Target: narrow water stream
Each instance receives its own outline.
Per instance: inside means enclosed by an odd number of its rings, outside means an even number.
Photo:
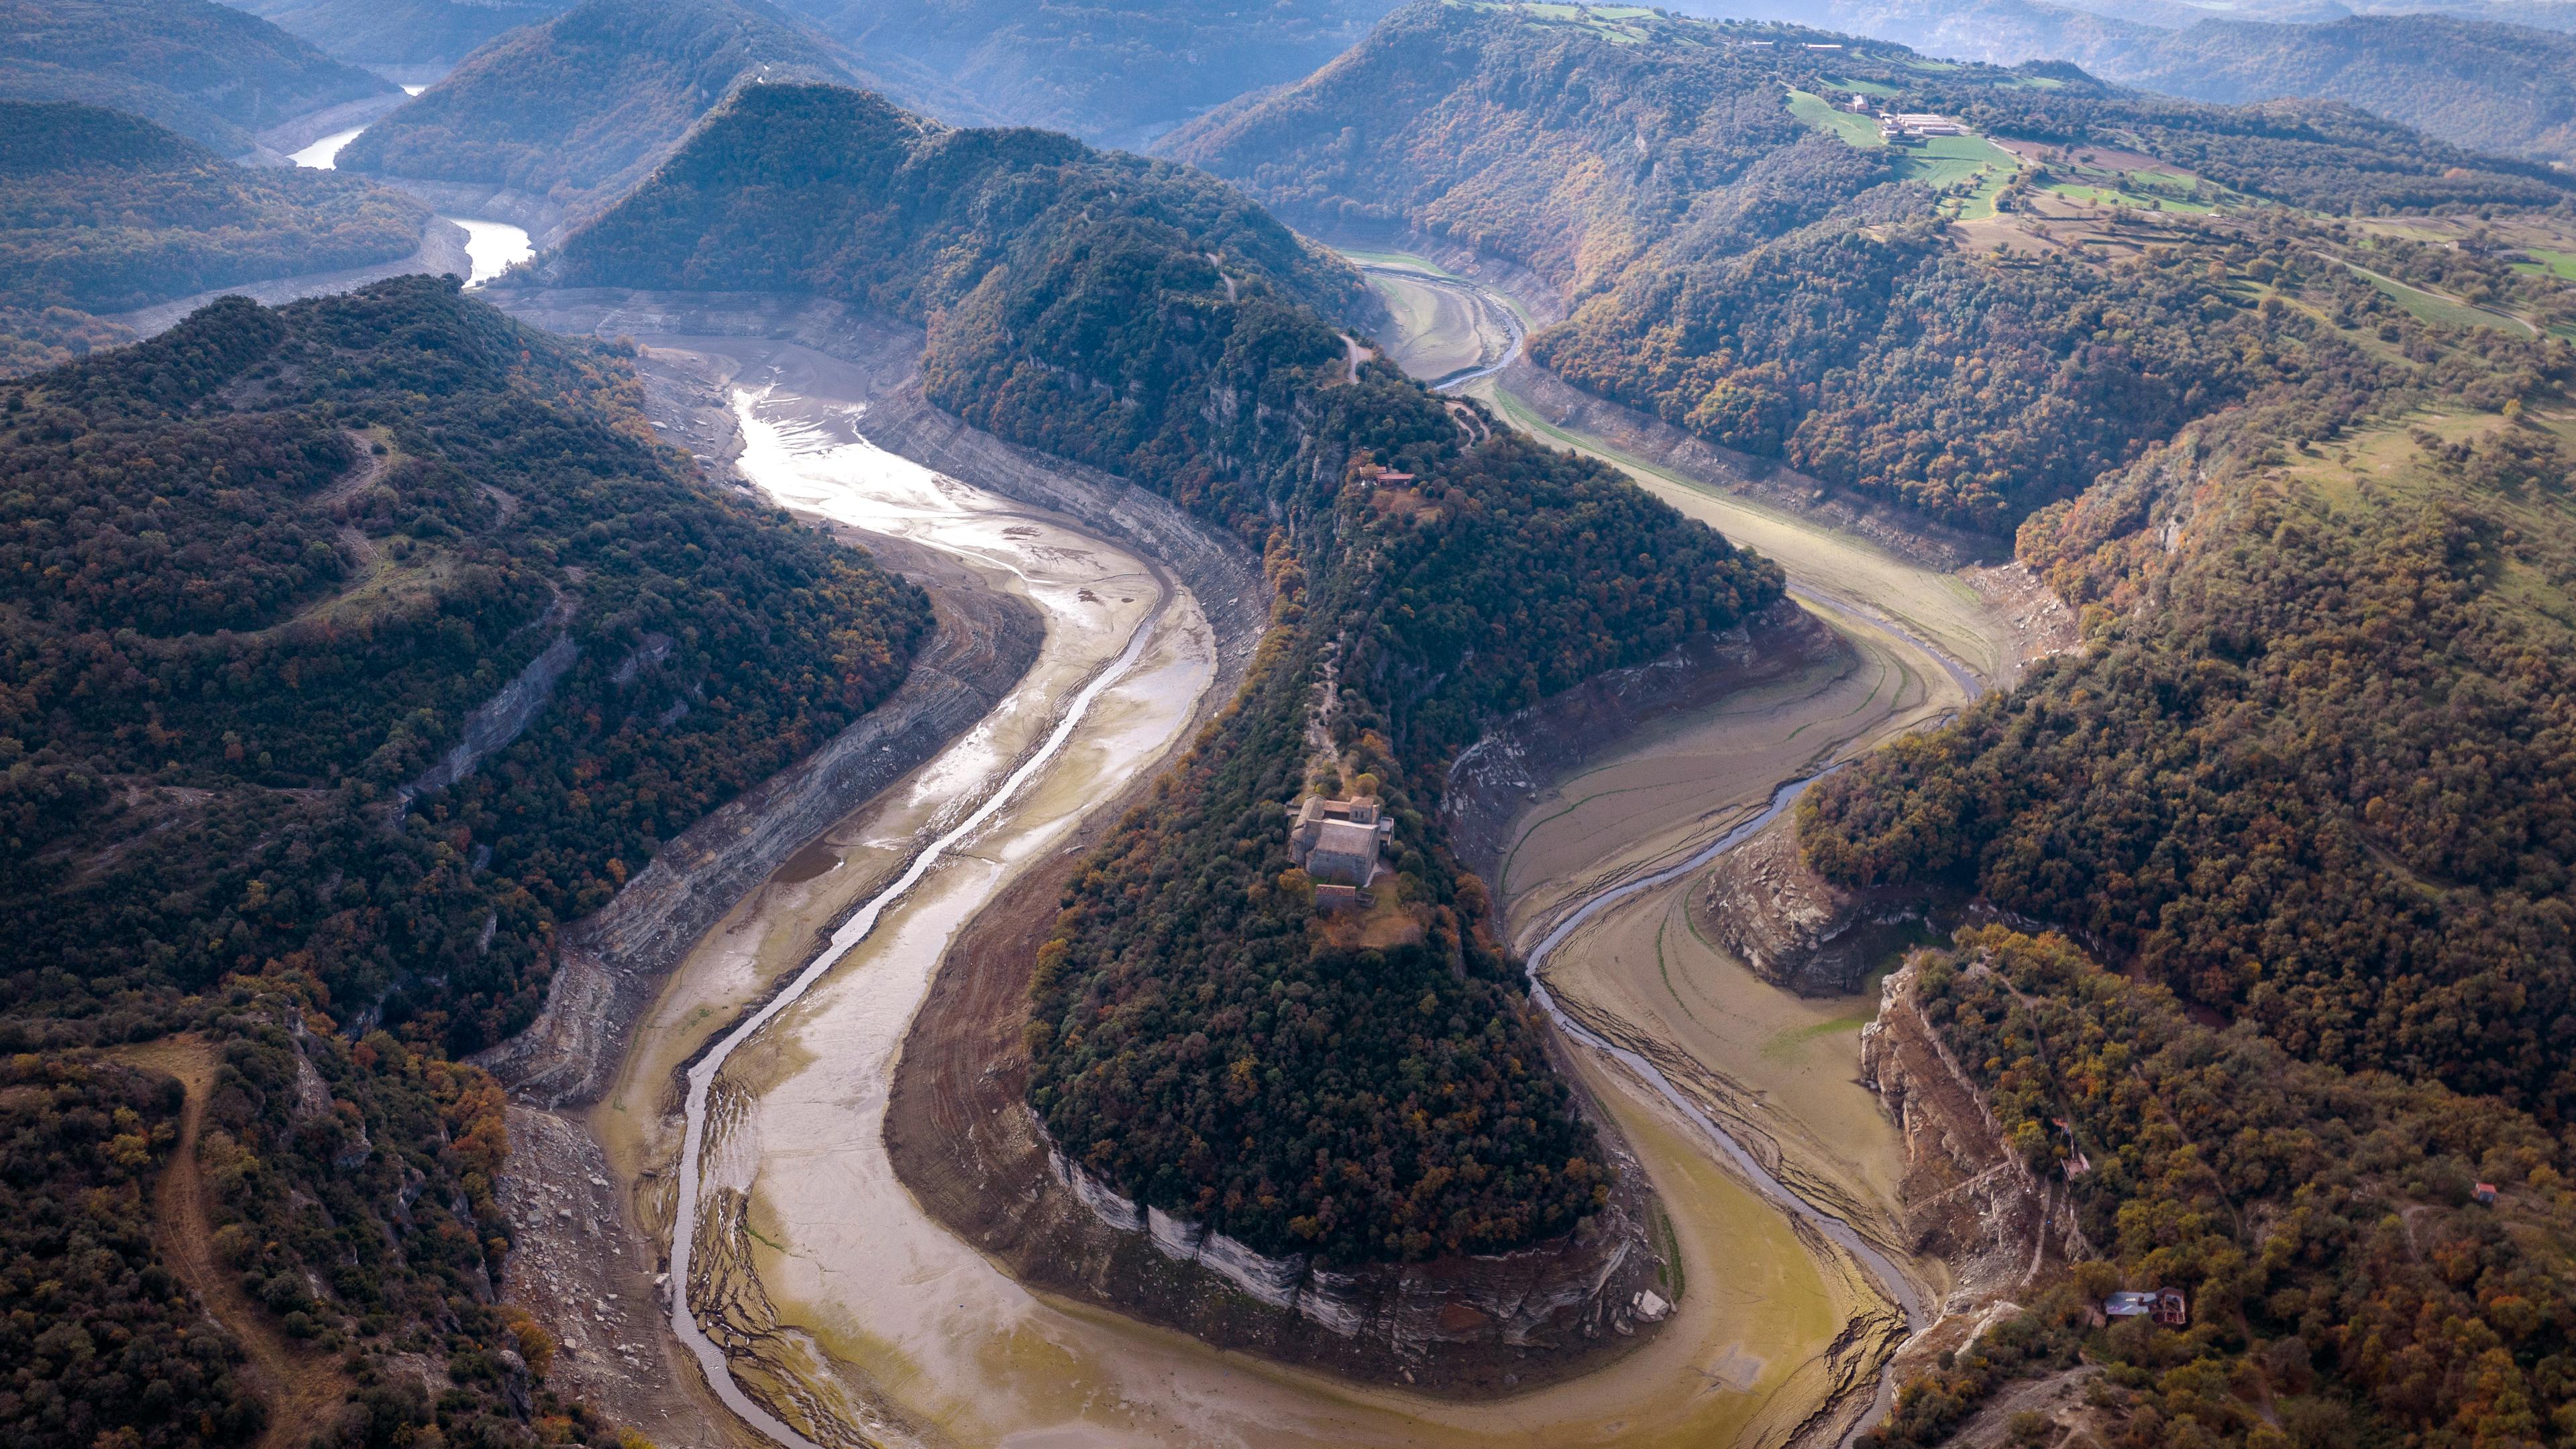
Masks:
[[[516,225],[492,220],[441,214],[440,219],[456,224],[467,232],[467,250],[471,272],[467,284],[478,284],[500,274],[510,266],[534,255],[530,234]],[[336,169],[336,157],[368,127],[360,126],[325,135],[289,156],[295,166],[312,169]],[[407,95],[418,96],[425,86],[407,84],[402,87]]]
[[[649,1084],[708,1040],[698,1022],[749,1012],[686,1071],[685,1114],[672,1133],[679,1162],[671,1324],[727,1405],[776,1443],[807,1449],[810,1438],[756,1404],[694,1314],[749,1275],[777,1317],[757,1382],[766,1400],[783,1390],[800,1422],[820,1403],[875,1443],[997,1444],[1012,1449],[1140,1445],[1331,1446],[1702,1446],[1779,1442],[1817,1403],[1845,1325],[1891,1300],[1919,1312],[1901,1273],[1830,1215],[1797,1205],[1663,1081],[1617,1050],[1581,1055],[1582,1070],[1655,1182],[1689,1279],[1672,1321],[1633,1353],[1579,1379],[1489,1402],[1457,1403],[1285,1369],[1099,1311],[1031,1294],[926,1217],[893,1174],[881,1141],[885,1097],[904,1034],[951,938],[1028,861],[1060,844],[1094,803],[1155,766],[1178,738],[1209,670],[1143,618],[1158,596],[1119,547],[1012,516],[1008,502],[868,448],[862,406],[836,401],[828,371],[810,358],[744,374],[769,386],[739,394],[745,472],[778,502],[957,551],[1037,602],[1050,618],[1050,655],[989,721],[835,837],[873,866],[830,868],[745,906],[677,971],[623,1080]],[[1676,867],[1584,906],[1542,944],[1535,963],[1602,907],[1694,867],[1741,836],[1742,828]],[[817,952],[811,921],[837,887],[851,911]],[[726,1257],[708,1263],[708,1221],[738,1223]],[[1193,601],[1176,592],[1167,606],[1195,620]],[[1119,613],[1118,631],[1101,632],[1099,610]],[[1056,658],[1059,633],[1087,639]],[[757,980],[791,983],[763,1001]]]

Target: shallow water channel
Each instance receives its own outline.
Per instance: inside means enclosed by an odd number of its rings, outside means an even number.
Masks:
[[[463,228],[467,234],[467,251],[472,272],[468,284],[480,283],[500,274],[512,265],[533,255],[532,239],[523,228],[505,222],[441,214],[441,218]],[[295,166],[316,169],[335,169],[338,154],[368,128],[360,126],[325,135],[289,156]],[[403,88],[408,95],[418,95],[424,87],[406,84]]]
[[[1781,1442],[1831,1391],[1873,1371],[1876,1353],[1834,1347],[1854,1317],[1895,1317],[1870,1263],[1836,1241],[1832,1225],[1785,1210],[1754,1164],[1720,1162],[1703,1118],[1610,1054],[1583,1054],[1579,1068],[1654,1180],[1686,1278],[1680,1306],[1662,1332],[1597,1374],[1493,1402],[1461,1404],[1289,1370],[1026,1290],[925,1216],[894,1175],[880,1135],[896,1054],[948,941],[1023,865],[1062,848],[1082,814],[1168,755],[1213,671],[1208,634],[1192,600],[1122,548],[869,446],[861,407],[789,391],[754,370],[737,396],[746,474],[778,503],[946,551],[1041,608],[1049,640],[1033,673],[990,717],[838,830],[709,934],[673,977],[596,1122],[615,1160],[686,1187],[674,1283],[688,1288],[672,1319],[727,1402],[778,1443],[995,1444],[1031,1449],[1094,1445],[1719,1445]],[[729,1020],[742,1022],[691,1065],[683,1117],[653,1122],[632,1111]]]

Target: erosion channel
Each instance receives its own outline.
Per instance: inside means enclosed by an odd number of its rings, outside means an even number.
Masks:
[[[1671,1322],[1629,1354],[1567,1381],[1465,1401],[1288,1368],[1023,1284],[916,1199],[890,1158],[887,1129],[967,1143],[995,1130],[965,1092],[905,1108],[896,1073],[906,1051],[962,1055],[914,1030],[925,1002],[961,987],[955,961],[1020,913],[1053,914],[1047,885],[1099,818],[1230,694],[1267,606],[1252,568],[1153,501],[966,432],[919,400],[918,338],[807,303],[588,294],[504,301],[546,325],[638,340],[665,430],[803,517],[862,530],[1033,604],[1046,623],[1035,666],[981,721],[791,859],[689,948],[601,1058],[598,1101],[578,1114],[513,1113],[513,1140],[534,1144],[513,1212],[565,1246],[515,1254],[513,1296],[561,1321],[581,1387],[664,1442],[813,1445],[1738,1445],[1836,1441],[1867,1412],[1907,1323],[1948,1288],[1939,1263],[1909,1258],[1894,1198],[1904,1147],[1855,1072],[1866,991],[1816,999],[1783,992],[1701,937],[1688,905],[1713,853],[1776,818],[1799,780],[1960,705],[2020,658],[2008,605],[1957,576],[1677,475],[1636,468],[1658,494],[1784,560],[1809,608],[1784,608],[1700,657],[1615,676],[1517,719],[1462,765],[1490,862],[1592,1096],[1616,1122],[1656,1190],[1683,1282]],[[595,1221],[620,1240],[624,1276],[579,1276],[600,1254]],[[1557,442],[1588,442],[1497,390],[1499,413],[1536,418]]]

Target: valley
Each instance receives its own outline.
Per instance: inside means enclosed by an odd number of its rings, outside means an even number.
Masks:
[[[1595,1444],[1677,1449],[2569,1449],[2576,1444],[2576,826],[2576,208],[2544,45],[2490,19],[2201,18],[2134,0],[2048,17],[2017,1],[1834,0],[1825,13],[2011,65],[1806,27],[1619,5],[1293,0],[1262,13],[834,0],[31,1],[0,70],[0,882],[1,1437],[39,1449],[1428,1449]],[[2262,47],[2165,94],[2107,83],[2067,59],[2218,54]]]

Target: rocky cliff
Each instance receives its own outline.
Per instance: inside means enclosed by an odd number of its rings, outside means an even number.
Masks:
[[[1772,983],[1805,995],[1844,995],[1859,990],[1871,965],[1885,961],[1925,913],[1919,894],[1853,891],[1824,880],[1800,860],[1795,814],[1785,814],[1715,862],[1688,902],[1693,922],[1709,937]]]

